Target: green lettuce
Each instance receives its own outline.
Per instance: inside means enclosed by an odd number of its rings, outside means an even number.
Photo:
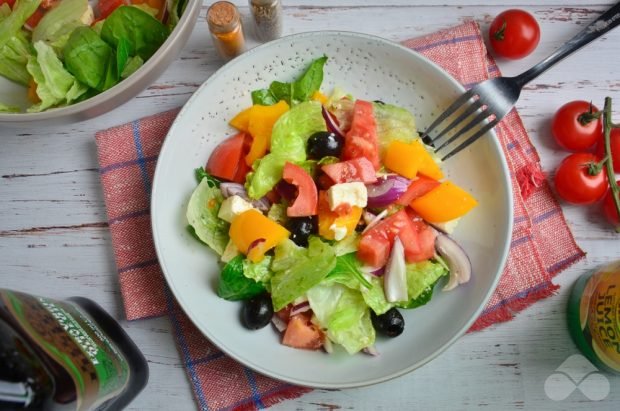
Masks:
[[[370,312],[362,295],[359,291],[335,283],[330,285],[318,284],[306,292],[310,305],[322,328],[326,328],[328,338],[335,343],[342,345],[349,354],[354,354],[375,343],[375,332],[370,319]]]
[[[266,290],[263,284],[252,279],[248,278],[244,275],[244,264],[245,256],[239,255],[226,264],[222,270],[217,291],[218,296],[224,299],[234,301],[248,299],[257,295],[264,293]]]
[[[27,110],[30,112],[38,112],[54,106],[69,104],[79,98],[88,91],[88,87],[82,84],[78,81],[64,67],[52,48],[44,42],[41,41],[34,44],[37,55],[28,57],[27,68],[37,85],[37,94],[42,101],[38,104],[34,105]]]
[[[285,226],[288,221],[287,210],[287,206],[282,203],[273,203],[270,208],[267,214],[267,217],[274,221],[278,222],[281,225]]]
[[[20,30],[6,42],[4,46],[0,47],[0,74],[8,79],[27,87],[32,78],[27,69],[28,58],[33,55],[33,50],[27,35],[23,30]],[[8,7],[6,3],[2,5]]]
[[[126,64],[120,75],[121,78],[124,79],[128,77],[136,71],[144,64],[144,60],[139,56],[133,56],[128,59]]]
[[[15,3],[14,8],[10,14],[0,22],[0,50],[6,45],[8,41],[20,31],[29,17],[36,11],[42,0],[20,0]]]
[[[441,264],[429,260],[423,262],[411,264],[407,264],[406,269],[408,302],[398,302],[397,305],[402,308],[415,308],[425,304],[431,299],[434,287],[441,277],[446,275],[450,272]]]
[[[5,113],[17,113],[21,111],[21,110],[19,107],[10,105],[7,105],[0,102],[0,112]]]
[[[246,277],[258,282],[264,283],[268,283],[271,278],[273,274],[270,268],[271,262],[274,257],[267,255],[259,262],[255,263],[247,259],[243,259],[243,273]]]
[[[354,231],[349,235],[345,236],[342,240],[334,242],[333,246],[334,252],[336,256],[341,256],[346,254],[353,253],[357,251],[359,247],[359,243],[361,239],[361,236],[358,232]]]
[[[306,143],[309,137],[316,132],[326,130],[326,125],[321,113],[321,103],[312,101],[295,106],[279,118],[274,125],[271,138],[271,153],[256,161],[253,167],[255,171],[249,179],[248,188],[249,197],[256,199],[260,198],[270,191],[281,178],[284,165],[287,161],[291,162],[300,163],[306,160]]]
[[[68,71],[72,73],[79,81],[99,91],[103,91],[109,68],[110,60],[115,58],[115,52],[91,27],[81,27],[74,30],[67,42],[63,51],[66,66]]]
[[[415,122],[414,118],[410,111],[404,108],[384,103],[373,103],[373,109],[377,127],[377,135],[381,151],[386,149],[390,142],[397,140],[407,142],[412,141],[418,138]]]
[[[88,0],[62,0],[58,5],[46,13],[33,31],[33,43],[42,41],[53,47],[56,50],[61,50],[74,30],[79,27],[86,26],[81,20],[82,16],[88,11]]]
[[[302,75],[295,81],[291,83],[286,83],[277,81],[273,81],[267,89],[254,90],[251,94],[252,96],[253,104],[270,105],[276,104],[279,100],[284,100],[290,105],[294,105],[309,100],[315,92],[319,90],[323,80],[323,68],[327,60],[327,55],[313,61]]]
[[[303,295],[311,288],[322,281],[336,265],[336,258],[330,246],[316,237],[310,237],[307,250],[301,247],[295,248],[286,242],[283,248],[292,250],[295,257],[282,257],[282,252],[287,252],[276,247],[274,260],[272,264],[273,276],[271,280],[271,292],[274,310],[278,311],[299,297]]]
[[[378,315],[380,315],[386,312],[393,307],[393,304],[388,302],[385,297],[384,286],[384,277],[378,277],[374,276],[370,278],[371,288],[361,288],[360,290],[367,305]]]
[[[187,0],[166,0],[166,5],[168,13],[168,21],[167,23],[169,28],[172,29],[176,26],[185,9],[187,4]]]
[[[217,217],[220,208],[223,201],[223,197],[219,189],[210,185],[210,180],[204,177],[192,194],[189,201],[187,208],[186,216],[189,223],[194,229],[197,236],[217,253],[221,256],[229,240],[228,229],[229,231],[229,223]]]
[[[139,8],[128,6],[121,6],[112,12],[106,19],[101,30],[101,38],[109,44],[117,48],[120,41],[127,41],[128,55],[132,56],[137,55],[146,60],[151,57],[164,42],[169,34],[169,29],[158,20],[153,17]]]
[[[370,282],[364,277],[360,269],[361,264],[357,258],[355,252],[336,257],[336,264],[333,270],[328,275],[329,278],[336,277],[347,281],[350,277],[354,278],[366,288],[371,288],[372,286]]]

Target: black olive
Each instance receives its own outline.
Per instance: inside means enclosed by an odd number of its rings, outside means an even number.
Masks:
[[[377,316],[371,309],[371,317],[372,323],[376,331],[389,337],[395,337],[399,335],[403,332],[405,323],[403,318],[399,311],[395,308],[392,308],[383,314]]]
[[[308,239],[310,235],[318,232],[318,228],[316,218],[312,217],[293,217],[288,220],[287,226],[291,234],[290,238],[293,242],[299,246],[304,247],[308,247]]]
[[[249,329],[256,330],[265,327],[271,320],[274,313],[271,299],[268,294],[263,294],[244,301],[243,303],[241,315],[242,322],[245,327]]]
[[[321,132],[317,132],[311,135],[308,140],[307,147],[308,157],[315,159],[320,159],[327,156],[340,157],[341,152],[344,145],[344,139],[332,132],[322,131]]]

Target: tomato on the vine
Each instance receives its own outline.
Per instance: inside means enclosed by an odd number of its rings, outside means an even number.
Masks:
[[[616,128],[613,128],[610,133],[610,137],[611,155],[615,173],[620,173],[620,129]],[[604,140],[601,138],[598,143],[596,153],[600,158],[604,158],[605,154],[605,149]]]
[[[603,211],[605,216],[610,223],[618,230],[620,229],[620,216],[619,214],[612,196],[612,192],[610,188],[607,193],[603,201]],[[620,185],[620,180],[618,180],[616,184]]]
[[[608,187],[606,174],[602,169],[600,163],[600,159],[591,153],[574,153],[565,158],[561,163],[558,168],[554,179],[557,192],[561,198],[570,203],[577,204],[590,204],[594,203],[603,197]]]
[[[599,110],[589,102],[581,100],[576,100],[565,104],[558,109],[553,118],[552,123],[552,134],[556,142],[562,147],[568,150],[575,151],[583,151],[588,149],[593,146],[602,137],[602,123]]]
[[[537,46],[540,40],[540,28],[535,18],[526,11],[518,9],[509,9],[499,14],[493,21],[489,30],[489,39],[492,47],[497,54],[503,57],[511,59],[520,59],[530,54]]]

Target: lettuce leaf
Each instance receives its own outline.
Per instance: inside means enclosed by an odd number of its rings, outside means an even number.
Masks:
[[[311,288],[322,281],[336,265],[336,258],[330,246],[316,237],[311,237],[307,249],[288,244],[288,242],[284,242],[286,250],[291,249],[296,258],[288,257],[282,257],[282,253],[287,251],[278,246],[275,251],[276,255],[272,264],[273,276],[271,280],[271,292],[274,310],[278,311],[297,298],[303,295]]]
[[[79,82],[65,69],[52,48],[44,42],[40,41],[33,44],[37,54],[36,57],[30,56],[28,59],[27,68],[37,85],[37,94],[42,101],[38,104],[34,105],[27,110],[30,112],[37,112],[52,107],[65,104],[69,104],[79,98],[88,91],[88,87]]]
[[[374,114],[377,126],[377,135],[381,151],[386,149],[390,142],[397,140],[407,142],[415,140],[419,137],[416,130],[415,120],[410,111],[404,108],[384,103],[373,103]]]
[[[282,115],[274,125],[271,138],[271,153],[256,161],[253,167],[255,171],[249,178],[248,193],[250,197],[256,199],[260,198],[270,191],[281,178],[284,165],[287,161],[299,163],[306,160],[306,142],[313,133],[326,130],[326,125],[321,113],[321,103],[312,101],[299,104]]]
[[[101,30],[101,38],[109,44],[116,48],[124,38],[127,42],[128,54],[131,56],[138,55],[145,61],[153,55],[169,35],[169,29],[159,21],[144,11],[138,8],[129,6],[121,6],[114,10],[106,19]]]
[[[18,113],[22,110],[19,107],[10,105],[7,105],[0,102],[0,112],[5,113]]]
[[[336,283],[329,285],[319,284],[308,290],[307,294],[310,305],[322,328],[326,328],[328,338],[335,343],[342,345],[349,354],[354,354],[375,343],[375,332],[370,319],[370,312],[360,292]]]
[[[224,299],[232,301],[243,300],[248,299],[257,295],[264,293],[266,290],[263,284],[252,279],[248,278],[244,275],[244,264],[245,256],[239,255],[226,264],[222,270],[217,292],[218,296]]]
[[[291,83],[286,83],[277,81],[273,81],[267,89],[254,90],[251,94],[252,96],[253,104],[270,105],[276,104],[279,100],[285,100],[290,106],[309,100],[315,92],[319,90],[323,80],[323,68],[327,60],[327,56],[323,56],[311,62],[304,73],[295,81]]]
[[[223,197],[219,189],[211,186],[208,179],[204,178],[196,188],[190,198],[187,208],[186,216],[189,223],[194,229],[197,236],[217,253],[221,256],[229,240],[228,229],[229,231],[229,223],[217,217],[220,208],[223,201]]]
[[[172,30],[176,25],[180,19],[184,11],[187,4],[187,0],[166,0],[166,5],[168,13],[168,19],[167,26]]]
[[[271,278],[273,274],[270,268],[271,263],[273,258],[272,256],[267,255],[259,262],[255,263],[247,259],[243,259],[243,273],[246,277],[251,279],[257,282],[268,283]]]
[[[27,35],[23,30],[20,30],[7,41],[3,47],[0,47],[0,74],[8,79],[27,87],[32,78],[27,69],[28,58],[33,55],[33,50]],[[2,5],[8,7],[6,3]]]
[[[15,3],[14,8],[10,14],[0,22],[0,50],[6,45],[10,38],[16,35],[16,33],[20,31],[28,18],[36,11],[42,0],[20,0]]]
[[[110,60],[116,58],[114,50],[90,27],[81,27],[74,30],[67,42],[63,50],[66,68],[70,72],[81,82],[99,91],[103,91]]]
[[[69,38],[71,34],[76,28],[86,26],[80,19],[88,9],[88,0],[62,0],[58,5],[45,14],[33,31],[33,43],[43,41],[57,50],[61,50]]]
[[[361,265],[354,252],[336,257],[336,264],[333,270],[329,273],[328,278],[336,277],[340,279],[343,279],[348,282],[349,277],[353,277],[366,288],[371,288],[372,286],[370,282],[365,278],[360,270]]]
[[[418,263],[407,264],[406,268],[407,284],[407,292],[409,300],[405,302],[399,302],[395,304],[402,308],[415,308],[425,304],[431,299],[434,287],[441,277],[450,273],[441,264],[430,261],[426,261]]]

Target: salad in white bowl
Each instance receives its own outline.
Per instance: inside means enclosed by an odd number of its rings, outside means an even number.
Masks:
[[[332,344],[340,344],[350,355],[362,351],[374,354],[376,333],[394,338],[404,332],[405,324],[400,309],[414,309],[429,303],[437,284],[445,277],[444,290],[450,290],[470,279],[471,265],[466,254],[449,235],[460,218],[477,205],[477,201],[466,191],[444,177],[439,163],[418,136],[413,115],[408,110],[380,101],[371,102],[335,89],[328,97],[320,91],[326,56],[313,61],[293,83],[272,82],[269,88],[252,91],[252,104],[229,121],[238,132],[215,147],[205,166],[196,170],[198,184],[190,198],[186,214],[192,233],[220,256],[222,267],[217,292],[222,299],[242,301],[241,318],[244,327],[257,330],[271,323],[282,333],[282,343],[293,348],[332,350]]]

